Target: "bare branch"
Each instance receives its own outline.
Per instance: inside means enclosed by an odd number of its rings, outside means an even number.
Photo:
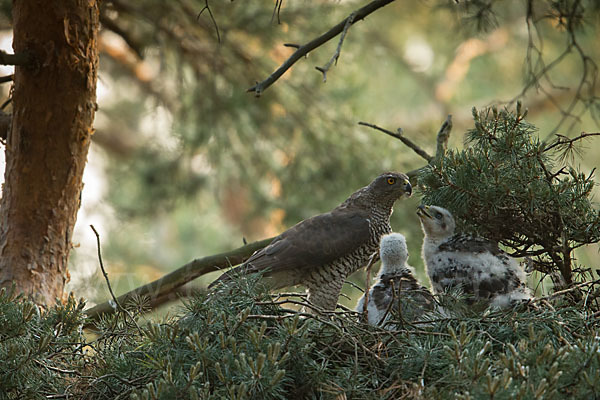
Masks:
[[[528,0],[525,20],[528,33],[528,43],[525,61],[527,82],[519,95],[508,102],[509,104],[524,96],[532,87],[543,93],[546,97],[557,109],[561,115],[561,119],[548,135],[546,139],[555,134],[568,119],[573,119],[572,123],[568,129],[572,129],[575,123],[581,121],[581,116],[595,105],[600,99],[594,94],[599,73],[598,65],[591,57],[587,55],[577,40],[577,28],[573,23],[575,15],[581,5],[579,1],[572,2],[568,14],[558,16],[557,20],[567,20],[565,31],[568,37],[565,46],[561,52],[548,63],[544,59],[544,47],[543,34],[537,24],[546,17],[537,18],[534,12],[535,8],[532,0]],[[572,94],[568,106],[563,107],[550,92],[551,89],[566,91],[570,89],[556,84],[550,73],[553,69],[574,54],[581,61],[582,69],[581,76],[575,92]],[[579,103],[583,103],[582,109],[576,113],[575,108]],[[592,118],[596,119],[592,111]]]
[[[327,78],[327,73],[333,64],[337,65],[337,62],[341,53],[341,49],[346,35],[350,26],[351,26],[353,22],[355,17],[355,13],[352,13],[347,19],[339,41],[338,45],[334,54],[328,62],[322,67],[314,67],[323,74],[323,82],[326,82]]]
[[[280,13],[283,2],[283,0],[276,0],[275,3],[275,4],[272,17],[271,20],[271,24],[273,21],[276,14],[277,16],[278,24],[281,24]]]
[[[124,303],[137,296],[149,296],[151,300],[169,293],[190,281],[202,275],[235,265],[244,261],[253,253],[269,244],[274,238],[271,238],[252,243],[229,252],[214,255],[194,260],[157,280],[130,291],[116,298],[120,303]],[[100,315],[114,313],[114,309],[107,301],[86,310],[87,316],[93,320],[99,319]]]
[[[437,142],[435,159],[443,157],[447,149],[448,140],[453,126],[452,121],[452,115],[449,114],[438,132],[436,142]]]
[[[422,149],[417,145],[402,135],[402,130],[398,128],[398,132],[396,133],[372,124],[364,122],[358,122],[358,124],[372,128],[380,131],[388,135],[398,139],[408,147],[410,148],[427,161],[428,163],[432,161],[434,157],[430,156],[426,151]]]
[[[257,97],[277,80],[301,58],[311,51],[327,42],[339,34],[342,33],[350,16],[354,15],[352,24],[363,19],[370,14],[395,0],[375,0],[356,11],[329,30],[320,36],[301,46],[276,70],[268,77],[247,90],[249,92],[254,92]]]
[[[140,333],[142,332],[135,319],[119,302],[114,293],[110,284],[109,278],[107,273],[104,267],[101,252],[100,237],[97,231],[93,225],[90,226],[94,233],[96,237],[97,241],[97,248],[99,263],[110,293],[116,308],[121,312],[122,312],[129,317]]]
[[[0,110],[0,142],[4,143],[7,139],[12,120],[12,114],[6,113],[4,111]]]
[[[436,153],[435,158],[431,156],[417,145],[413,143],[402,135],[402,130],[399,128],[397,133],[385,129],[369,123],[359,122],[359,125],[363,125],[378,130],[402,141],[406,145],[426,160],[429,164],[434,160],[443,157],[446,151],[448,142],[452,127],[452,115],[448,115],[445,121],[444,121],[437,134],[436,145]],[[427,166],[424,166],[408,172],[406,174],[414,185],[415,184],[419,175]]]
[[[600,283],[600,279],[592,281],[588,281],[576,284],[566,289],[557,291],[549,295],[537,298],[536,298],[531,302],[537,303],[553,299],[554,298],[577,290],[586,286],[592,286],[596,285]]]
[[[389,303],[383,316],[377,323],[378,326],[385,325],[386,320],[394,304],[396,303],[397,299],[397,295],[394,280],[392,280],[394,279],[390,280],[391,285],[392,299]],[[401,314],[401,307],[398,307],[398,309]],[[400,320],[404,320],[400,314]],[[401,289],[401,279],[400,281],[400,285],[399,290]]]
[[[366,278],[366,282],[364,296],[363,311],[362,309],[363,316],[363,320],[368,323],[368,302],[369,300],[370,288],[371,270],[373,265],[379,257],[379,253],[374,253],[370,258],[366,268],[367,273]]]
[[[218,26],[215,19],[207,0],[205,0],[205,5],[198,14],[197,19],[199,19],[202,14],[205,10],[208,11],[211,20],[215,28],[217,37],[219,43],[221,43],[221,40]]]
[[[0,51],[0,64],[3,65],[28,66],[32,65],[34,58],[32,54],[28,52],[24,52],[15,54],[9,54],[3,51]]]
[[[101,52],[123,68],[125,72],[131,76],[133,82],[138,85],[141,89],[159,100],[172,112],[178,108],[177,102],[172,98],[170,94],[163,90],[159,89],[155,79],[150,79],[143,74],[140,74],[141,59],[136,56],[130,57],[132,54],[129,50],[133,51],[133,53],[137,55],[137,49],[131,46],[135,44],[128,44],[128,48],[122,48],[114,45],[108,40],[100,36],[98,40],[98,45]],[[124,36],[123,40],[127,40]]]
[[[14,85],[11,89],[10,94],[9,92],[9,97],[0,106],[0,110],[4,110],[8,105],[12,103],[12,92],[14,89]]]
[[[191,297],[200,292],[202,290],[195,287],[194,288],[191,284],[187,284],[161,296],[152,298],[148,305],[149,309],[153,310],[164,304],[168,303],[182,299]]]

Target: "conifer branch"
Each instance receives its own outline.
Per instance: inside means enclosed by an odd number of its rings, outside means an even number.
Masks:
[[[570,147],[576,142],[588,137],[600,136],[600,132],[589,133],[583,132],[580,135],[574,138],[568,138],[561,135],[556,135],[558,136],[555,142],[544,148],[544,152],[551,150],[556,147],[564,146],[566,147]]]
[[[547,137],[557,132],[567,119],[572,119],[575,124],[584,112],[598,104],[599,99],[595,94],[599,71],[597,63],[585,51],[579,43],[577,34],[580,26],[582,6],[581,1],[566,2],[553,9],[554,16],[564,30],[567,36],[566,44],[560,53],[548,63],[544,58],[544,33],[537,24],[544,19],[536,15],[534,1],[528,0],[525,20],[528,34],[527,54],[525,60],[527,82],[520,93],[509,102],[511,103],[524,96],[533,88],[543,93],[552,104],[557,108],[561,115],[561,119]],[[581,61],[582,69],[578,85],[568,105],[564,107],[556,100],[549,90],[554,89],[564,90],[565,88],[557,84],[550,73],[573,55]],[[581,102],[583,106],[581,111],[575,113],[575,107]],[[593,112],[591,116],[595,119]]]

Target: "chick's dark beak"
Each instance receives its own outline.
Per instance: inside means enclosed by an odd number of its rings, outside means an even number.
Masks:
[[[426,216],[427,218],[431,218],[431,215],[428,214],[427,211],[429,207],[423,205],[419,205],[417,208],[417,214],[419,217]]]

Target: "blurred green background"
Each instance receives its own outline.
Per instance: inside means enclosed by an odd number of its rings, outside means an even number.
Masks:
[[[393,130],[402,127],[406,136],[433,155],[436,132],[449,113],[455,122],[449,146],[462,148],[464,132],[472,126],[471,108],[497,104],[502,106],[519,96],[543,139],[557,133],[570,136],[600,130],[592,115],[599,88],[590,86],[594,66],[582,58],[578,48],[593,62],[600,60],[599,13],[595,2],[580,2],[585,8],[575,26],[565,27],[558,6],[575,2],[396,1],[349,28],[337,65],[329,71],[326,84],[314,66],[322,66],[333,56],[338,38],[308,54],[258,99],[245,90],[269,75],[294,51],[283,43],[305,43],[329,29],[366,1],[283,1],[279,16],[268,2],[210,1],[210,15],[203,0],[118,2],[103,2],[99,43],[101,52],[96,131],[84,180],[83,201],[74,236],[69,289],[95,303],[109,298],[98,264],[91,223],[100,231],[105,264],[117,295],[155,279],[196,258],[231,250],[249,242],[272,236],[303,219],[329,210],[386,170],[407,171],[423,166],[426,162],[399,141],[356,123],[363,120]],[[420,255],[422,235],[414,210],[420,201],[418,192],[410,200],[397,202],[391,227],[407,236],[411,262],[423,280],[425,276]],[[573,163],[588,172],[600,164],[600,139],[587,141],[588,148]],[[588,267],[599,268],[598,245],[585,247],[578,252],[578,262]],[[577,44],[536,84],[531,84],[531,73],[539,72],[563,52],[574,36]],[[538,29],[528,30],[526,15],[528,2],[532,5]],[[361,292],[348,286],[344,291],[352,298],[339,301],[352,307]],[[219,274],[210,274],[192,283],[202,288]],[[351,279],[364,285],[362,270]],[[585,73],[585,81],[578,99],[577,88]],[[543,51],[543,65],[532,45]]]

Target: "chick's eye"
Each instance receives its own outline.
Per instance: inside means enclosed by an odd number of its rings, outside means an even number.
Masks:
[[[396,179],[391,177],[387,179],[387,183],[391,185],[395,184],[396,180]]]
[[[436,219],[437,218],[438,219],[442,219],[442,214],[438,212],[435,214]]]

